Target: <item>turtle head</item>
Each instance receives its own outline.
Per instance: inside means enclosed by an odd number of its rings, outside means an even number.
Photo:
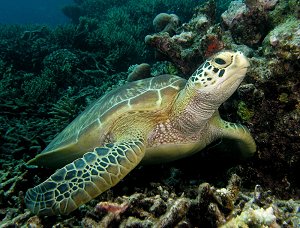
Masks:
[[[249,62],[243,53],[239,52],[227,51],[222,51],[212,56],[209,60],[208,58],[193,74],[190,78],[188,82],[190,89],[194,90],[200,96],[202,101],[212,102],[216,105],[219,105],[230,97],[238,87],[242,81],[245,76],[247,69],[250,65]]]

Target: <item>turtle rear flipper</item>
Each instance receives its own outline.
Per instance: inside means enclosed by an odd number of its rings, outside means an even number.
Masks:
[[[62,168],[58,170],[45,181],[39,185],[28,190],[26,194],[25,201],[26,205],[33,213],[43,215],[68,214],[76,209],[81,205],[87,202],[118,183],[122,179],[134,168],[137,166],[144,156],[145,151],[145,147],[142,141],[138,140],[111,144],[107,144],[103,147],[95,148],[93,152],[86,153],[82,158],[78,159]]]

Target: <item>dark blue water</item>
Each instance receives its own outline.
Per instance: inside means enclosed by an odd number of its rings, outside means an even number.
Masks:
[[[63,14],[61,10],[62,7],[68,4],[73,3],[73,0],[13,0],[0,0],[0,24],[46,24],[51,25],[64,24],[70,21]]]

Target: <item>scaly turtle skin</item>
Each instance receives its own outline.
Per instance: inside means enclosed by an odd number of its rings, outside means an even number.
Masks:
[[[171,75],[164,75],[133,82],[116,89],[105,95],[89,107],[55,138],[41,154],[29,161],[29,164],[60,168],[44,182],[27,191],[25,199],[26,205],[33,213],[42,215],[67,214],[73,211],[81,205],[89,201],[108,189],[115,185],[140,163],[154,163],[171,161],[191,155],[199,151],[216,139],[225,138],[231,139],[237,142],[241,153],[244,157],[251,156],[256,150],[256,145],[246,127],[222,120],[218,113],[218,109],[222,102],[228,99],[241,83],[249,66],[247,58],[240,52],[223,51],[215,55],[202,64],[187,81],[177,76]]]

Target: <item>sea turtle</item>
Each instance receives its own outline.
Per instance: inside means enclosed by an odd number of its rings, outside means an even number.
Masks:
[[[43,215],[67,214],[73,211],[81,205],[89,201],[108,189],[115,185],[140,163],[155,163],[171,161],[191,155],[199,151],[216,139],[228,138],[237,142],[241,153],[244,157],[251,156],[256,150],[256,145],[247,128],[241,125],[227,122],[221,119],[218,112],[219,107],[238,87],[245,76],[249,63],[246,57],[241,52],[223,51],[216,54],[202,64],[192,75],[188,80],[172,75],[164,75],[132,82],[109,92],[90,106],[59,134],[46,148],[43,152],[28,162],[29,164],[60,168],[44,182],[35,187],[28,190],[25,199],[26,205],[33,213]]]

